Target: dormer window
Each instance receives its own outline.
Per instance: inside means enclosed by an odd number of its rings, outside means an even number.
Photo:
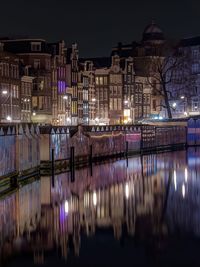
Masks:
[[[31,51],[36,52],[37,52],[41,51],[41,42],[31,42]]]

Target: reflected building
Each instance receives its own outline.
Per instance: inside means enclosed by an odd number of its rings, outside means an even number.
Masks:
[[[41,180],[21,188],[16,192],[0,201],[1,213],[1,250],[5,258],[17,251],[32,252],[34,262],[42,264],[46,261],[49,252],[56,250],[58,255],[66,261],[71,254],[79,257],[81,238],[88,236],[95,236],[101,231],[111,230],[114,239],[122,245],[125,239],[129,238],[138,244],[147,244],[147,249],[156,247],[157,241],[167,243],[168,239],[167,235],[185,232],[198,236],[200,227],[198,218],[199,194],[198,172],[200,167],[198,161],[194,162],[192,158],[199,154],[199,150],[181,151],[151,155],[136,156],[128,159],[128,165],[126,160],[121,160],[116,162],[93,165],[92,174],[89,168],[75,170],[75,181],[71,182],[71,172],[55,176],[54,187],[50,177],[41,177]],[[6,211],[5,205],[8,207]]]

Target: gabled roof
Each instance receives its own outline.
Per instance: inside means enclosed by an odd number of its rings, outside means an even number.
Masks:
[[[94,65],[95,68],[107,68],[105,67],[109,68],[111,65],[111,57],[99,57],[95,58],[80,58],[79,61],[81,63],[83,63],[87,61],[92,61]]]

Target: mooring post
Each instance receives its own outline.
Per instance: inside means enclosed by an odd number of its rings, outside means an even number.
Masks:
[[[128,157],[128,141],[126,141],[126,157]]]
[[[92,162],[93,148],[91,143],[90,148],[89,159],[90,173],[91,177],[93,174],[93,167]]]
[[[74,152],[74,146],[70,147],[70,167],[71,177],[71,181],[74,182],[75,180],[75,167]]]
[[[54,168],[54,149],[52,149],[51,152],[51,161],[52,159],[51,164],[52,179],[52,187],[54,187],[54,181],[55,183],[54,178],[54,171],[55,173]]]

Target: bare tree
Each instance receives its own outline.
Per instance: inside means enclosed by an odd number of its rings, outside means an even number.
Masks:
[[[180,53],[178,49],[170,46],[167,44],[151,47],[151,55],[146,58],[145,69],[145,73],[147,80],[148,84],[152,87],[152,93],[160,96],[164,101],[159,105],[167,109],[168,118],[172,118],[172,108],[169,101],[172,99],[172,91],[168,90],[168,86],[173,80],[176,75],[177,71],[182,72],[184,65],[184,56]]]

